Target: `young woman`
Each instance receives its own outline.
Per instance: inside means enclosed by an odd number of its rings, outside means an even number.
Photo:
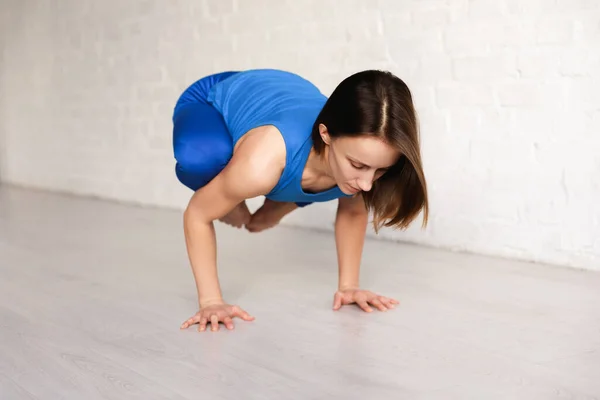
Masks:
[[[359,288],[359,269],[369,212],[373,212],[375,232],[383,226],[405,228],[423,211],[423,226],[427,223],[428,207],[426,183],[421,160],[417,119],[410,90],[403,81],[389,72],[369,70],[354,74],[343,80],[328,99],[309,81],[293,73],[270,69],[255,70],[225,72],[201,78],[185,90],[175,106],[173,139],[177,179],[194,192],[184,213],[184,229],[188,253],[198,293],[199,311],[181,325],[182,330],[197,323],[202,332],[210,322],[212,330],[219,330],[219,322],[232,329],[234,316],[247,321],[255,319],[239,306],[226,303],[222,296],[217,273],[216,242],[213,221],[217,220],[256,232],[275,226],[289,211],[314,203],[338,199],[335,229],[339,276],[338,288],[334,295],[333,310],[354,303],[369,313],[373,306],[382,311],[392,308],[398,301]],[[266,198],[263,206],[252,216],[244,200],[262,195]]]

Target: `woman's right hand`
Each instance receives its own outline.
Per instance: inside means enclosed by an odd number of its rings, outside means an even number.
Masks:
[[[219,323],[223,323],[229,331],[235,328],[232,319],[236,317],[240,318],[246,321],[253,321],[254,317],[249,315],[249,314],[238,306],[224,303],[206,305],[201,307],[201,309],[197,313],[182,324],[180,328],[185,329],[192,325],[199,323],[198,331],[205,331],[208,323],[211,323],[211,330],[215,331],[219,330]]]

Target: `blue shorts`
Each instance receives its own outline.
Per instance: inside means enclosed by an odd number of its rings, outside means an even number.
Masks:
[[[183,185],[194,191],[203,187],[222,171],[233,155],[233,141],[221,114],[206,100],[210,89],[214,85],[238,72],[229,71],[208,76],[197,81],[188,87],[179,98],[176,104],[173,115],[173,144],[174,156],[176,161],[175,172],[178,179]],[[310,204],[306,202],[297,202],[296,204],[301,207]]]

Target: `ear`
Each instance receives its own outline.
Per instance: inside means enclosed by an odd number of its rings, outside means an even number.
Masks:
[[[320,135],[323,141],[326,145],[329,145],[331,141],[331,139],[328,131],[326,126],[323,124],[319,124],[319,129]]]

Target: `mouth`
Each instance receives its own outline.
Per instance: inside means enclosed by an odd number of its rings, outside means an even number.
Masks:
[[[350,190],[352,193],[353,194],[360,192],[360,189],[358,189],[350,185],[347,186],[351,189]]]

